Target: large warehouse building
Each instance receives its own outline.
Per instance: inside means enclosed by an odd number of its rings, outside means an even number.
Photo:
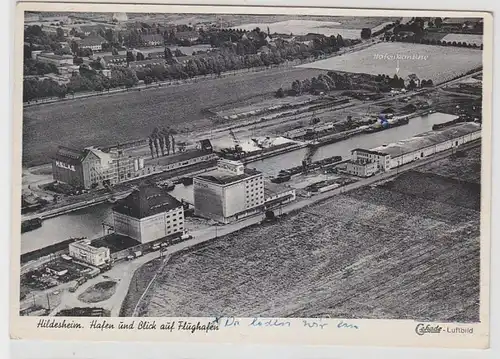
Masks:
[[[92,147],[81,150],[60,146],[57,153],[53,159],[52,164],[53,174],[54,180],[69,184],[75,187],[87,189],[117,184],[137,177],[144,168],[144,160],[140,158],[135,158],[128,156],[121,150],[112,150],[108,152]]]
[[[145,243],[157,240],[166,237],[180,235],[184,234],[184,208],[181,202],[163,191],[161,188],[154,186],[141,186],[117,204],[113,210],[114,231],[117,234],[129,237],[141,243]]]
[[[477,123],[468,122],[421,134],[408,139],[391,144],[382,146],[368,150],[360,149],[353,150],[351,161],[346,164],[346,171],[351,174],[362,177],[368,177],[376,173],[386,171],[438,153],[444,151],[456,148],[464,144],[481,138],[481,125]]]
[[[246,169],[242,163],[238,161],[224,160],[219,160],[217,169],[195,177],[193,182],[194,186],[194,200],[195,214],[207,218],[226,223],[257,213],[259,207],[263,206],[265,201],[264,194],[264,185],[262,173],[252,169]]]

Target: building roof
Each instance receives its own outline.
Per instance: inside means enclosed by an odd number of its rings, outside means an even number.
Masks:
[[[96,32],[100,30],[105,30],[107,27],[101,24],[93,24],[89,25],[83,25],[79,26],[80,30],[84,32]]]
[[[295,190],[292,188],[290,188],[282,184],[274,183],[269,181],[265,181],[264,186],[264,192],[265,198],[289,192]]]
[[[56,154],[53,159],[57,160],[62,161],[69,164],[77,165],[81,164],[81,163],[87,155],[88,151],[84,150],[80,150],[72,148],[61,146],[59,146]]]
[[[112,209],[116,212],[140,219],[152,216],[156,214],[169,211],[182,206],[181,202],[165,192],[163,189],[155,186],[148,185],[146,186],[141,186],[124,199],[119,201],[117,205]]]
[[[39,53],[38,56],[38,57],[42,57],[49,58],[55,60],[64,60],[73,59],[73,56],[69,55],[60,55],[43,53]]]
[[[478,123],[468,122],[444,128],[440,130],[431,131],[417,135],[411,138],[404,140],[385,146],[384,145],[371,150],[378,152],[391,155],[392,158],[416,151],[450,140],[460,137],[473,132],[479,131],[481,127]]]
[[[482,19],[480,18],[467,18],[459,17],[455,18],[454,17],[450,18],[445,18],[443,21],[444,24],[462,24],[466,22],[478,22]]]
[[[73,247],[74,247],[94,253],[104,252],[104,251],[108,250],[108,248],[92,243],[92,241],[88,239],[84,239],[79,241],[78,241],[68,244]]]
[[[371,150],[359,148],[354,148],[356,149],[352,149],[351,152],[352,154],[355,151],[359,151],[371,154],[384,156],[386,153],[381,152],[376,149],[371,149]]]
[[[146,60],[134,61],[129,63],[129,66],[134,67],[144,66],[153,65],[163,65],[165,64],[165,60],[163,59],[144,59]]]
[[[91,46],[102,45],[102,44],[107,42],[105,39],[100,36],[89,36],[83,39],[79,42],[79,46]]]
[[[156,41],[163,42],[164,40],[164,39],[163,35],[159,34],[145,34],[147,35],[142,35],[143,40],[147,42],[158,42]]]
[[[184,39],[199,38],[200,34],[196,31],[181,31],[176,33],[175,37],[179,39]]]
[[[126,62],[127,58],[127,55],[107,55],[102,57],[104,61],[108,63],[121,62]]]
[[[111,164],[113,160],[112,154],[107,152],[103,152],[102,150],[95,148],[91,147],[86,149],[100,159],[101,165],[104,168],[108,168]]]
[[[262,173],[254,169],[245,168],[244,173],[242,174],[235,174],[228,171],[219,170],[215,170],[207,172],[202,175],[198,175],[197,178],[217,184],[226,185],[224,184],[229,184],[254,176]]]

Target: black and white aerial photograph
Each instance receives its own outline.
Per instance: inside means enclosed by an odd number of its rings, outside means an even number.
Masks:
[[[19,316],[46,317],[191,317],[392,319],[452,323],[480,323],[481,147],[483,106],[483,17],[304,16],[239,14],[42,12],[24,12],[22,120],[22,182],[20,236]]]

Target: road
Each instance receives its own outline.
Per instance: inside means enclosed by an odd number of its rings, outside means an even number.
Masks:
[[[132,261],[117,262],[111,270],[88,281],[78,288],[74,293],[58,288],[51,291],[60,291],[60,304],[52,310],[52,315],[61,309],[79,306],[89,306],[77,299],[79,295],[92,286],[104,280],[113,280],[117,282],[116,291],[112,297],[95,305],[111,311],[111,316],[118,316],[122,305],[132,281],[135,271],[148,262],[159,257],[160,252],[152,252]],[[361,179],[357,182],[306,198],[281,206],[280,213],[284,214],[305,208],[333,196],[387,180],[397,175],[413,169],[450,156],[457,149],[445,151],[427,158],[419,160],[375,176]],[[215,226],[191,232],[193,238],[187,241],[176,244],[168,248],[168,256],[197,245],[260,223],[264,218],[264,213],[222,226]],[[467,150],[478,146],[482,142],[478,141],[458,147],[462,150]],[[143,293],[140,300],[136,303],[134,313],[140,306],[140,302],[147,293]],[[148,284],[147,289],[151,288],[154,279]],[[44,298],[45,292],[38,295]],[[30,303],[28,298],[24,303]]]

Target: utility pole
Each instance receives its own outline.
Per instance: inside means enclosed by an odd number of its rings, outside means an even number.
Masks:
[[[50,300],[49,293],[47,293],[46,296],[47,298],[48,310],[50,313],[51,308],[50,304]]]

